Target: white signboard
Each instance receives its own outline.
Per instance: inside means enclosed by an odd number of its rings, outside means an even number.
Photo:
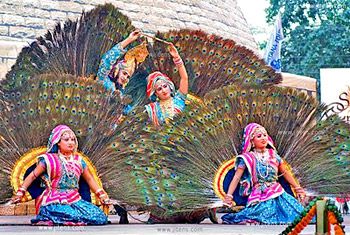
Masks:
[[[336,113],[349,123],[350,123],[350,68],[334,68],[330,69],[320,69],[320,85],[321,101],[330,106],[324,114],[326,117]]]

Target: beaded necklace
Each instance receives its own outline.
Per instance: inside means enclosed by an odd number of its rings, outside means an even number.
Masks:
[[[255,157],[261,164],[261,165],[265,166],[266,171],[267,172],[263,175],[259,169],[259,167],[257,167],[257,171],[260,176],[264,179],[266,179],[268,177],[269,173],[269,152],[267,150],[261,151],[254,149],[254,153],[253,151]]]

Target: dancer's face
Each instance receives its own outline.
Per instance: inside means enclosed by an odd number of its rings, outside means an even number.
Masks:
[[[73,153],[76,147],[76,138],[73,132],[69,131],[64,131],[62,135],[59,142],[58,141],[58,145],[60,152],[65,153]]]
[[[164,81],[160,80],[156,82],[155,87],[155,93],[157,97],[161,100],[166,100],[170,98],[171,96],[171,90],[169,84]]]
[[[252,139],[253,145],[254,145],[256,149],[263,150],[267,147],[268,143],[268,135],[266,131],[266,130],[260,128],[256,130],[254,134],[254,138]]]
[[[124,69],[120,69],[120,70],[118,74],[118,83],[124,86],[126,86],[128,83],[130,78],[130,74],[129,71],[128,71]]]

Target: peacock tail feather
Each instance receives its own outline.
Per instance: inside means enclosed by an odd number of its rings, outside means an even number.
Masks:
[[[172,191],[177,187],[178,176],[171,168],[163,163],[167,156],[158,151],[161,149],[157,146],[162,143],[154,143],[155,136],[149,138],[148,133],[155,131],[154,127],[149,125],[147,113],[143,112],[141,108],[132,111],[128,116],[117,128],[118,135],[114,137],[114,141],[110,143],[109,149],[113,150],[113,155],[111,156],[113,160],[109,161],[110,166],[103,183],[109,187],[109,195],[131,205],[138,205],[150,209],[156,207],[164,207],[164,204],[175,205],[179,203]]]

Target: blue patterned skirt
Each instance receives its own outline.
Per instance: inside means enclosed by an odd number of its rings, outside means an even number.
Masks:
[[[86,224],[93,225],[102,225],[108,223],[107,217],[101,209],[91,203],[84,200],[79,200],[78,202],[71,204],[50,204],[45,206],[41,206],[39,213],[35,218],[31,220],[31,224],[37,224],[44,223],[48,222],[47,225],[82,225]]]
[[[302,205],[292,196],[285,192],[277,197],[266,201],[255,204],[245,208],[241,211],[237,213],[231,213],[227,214],[222,217],[223,223],[229,224],[233,224],[249,222],[258,222],[264,224],[285,224],[292,223],[296,217],[298,217],[304,209]]]

